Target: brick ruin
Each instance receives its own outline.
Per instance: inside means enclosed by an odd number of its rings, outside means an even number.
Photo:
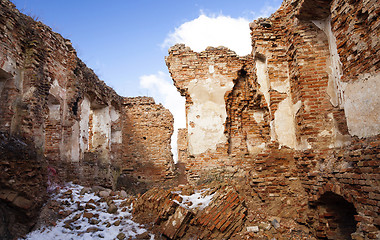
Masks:
[[[195,184],[203,184],[215,180],[226,179],[250,186],[245,191],[259,198],[262,202],[248,201],[247,221],[259,225],[253,209],[262,208],[270,216],[276,216],[309,228],[313,236],[322,239],[378,239],[380,230],[380,174],[379,170],[380,162],[380,97],[379,93],[380,79],[380,22],[378,1],[304,0],[285,0],[279,10],[270,17],[256,20],[250,24],[252,43],[252,55],[239,56],[229,49],[222,47],[210,47],[199,53],[180,43],[171,47],[166,62],[176,87],[186,99],[187,128],[182,130],[179,148],[179,163],[185,165],[188,181]]]
[[[170,112],[151,98],[126,98],[119,95],[102,81],[78,58],[75,50],[69,40],[54,32],[44,24],[20,13],[10,1],[1,0],[0,5],[0,171],[0,214],[6,216],[16,216],[0,220],[0,236],[7,236],[12,232],[19,236],[29,231],[42,205],[47,197],[46,187],[49,181],[50,185],[71,181],[85,185],[100,185],[106,187],[132,189],[126,182],[141,183],[141,191],[148,187],[165,184],[174,178],[172,154],[169,141],[173,131],[173,118]],[[132,192],[138,191],[136,186]],[[9,229],[2,228],[9,225]]]
[[[182,44],[173,45],[165,59],[177,90],[186,98],[187,127],[179,131],[177,169],[173,162],[170,146],[170,138],[173,132],[173,116],[168,110],[148,97],[129,98],[120,96],[96,76],[78,57],[70,42],[43,24],[19,13],[9,0],[0,0],[0,169],[0,235],[9,238],[26,234],[34,224],[40,209],[48,197],[47,189],[53,184],[71,181],[85,185],[99,185],[115,189],[123,189],[132,194],[145,193],[135,201],[134,215],[143,222],[155,222],[155,230],[169,238],[240,239],[380,239],[380,118],[380,83],[380,6],[377,0],[358,1],[328,0],[284,0],[281,7],[269,18],[255,20],[250,25],[252,40],[252,53],[242,57],[224,47],[210,47],[199,54]],[[163,189],[180,184],[181,192],[199,185],[209,187],[216,195],[212,203],[202,211],[192,212],[176,205],[172,200],[179,197],[172,191]],[[251,226],[258,226],[259,231],[248,231]],[[274,227],[266,226],[269,221]]]

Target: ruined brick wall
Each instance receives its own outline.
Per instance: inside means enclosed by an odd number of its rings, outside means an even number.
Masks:
[[[0,56],[0,130],[15,135],[24,137],[34,144],[40,154],[48,160],[48,164],[57,170],[62,181],[79,181],[83,184],[95,184],[115,187],[116,181],[123,168],[129,168],[136,163],[140,172],[136,176],[152,178],[151,180],[166,179],[173,177],[172,156],[170,150],[170,139],[173,129],[173,119],[169,111],[154,103],[153,99],[147,98],[126,99],[126,101],[96,76],[78,57],[69,40],[65,39],[40,22],[36,22],[29,17],[19,13],[10,1],[1,1],[0,34],[1,45]],[[148,139],[136,141],[130,134],[140,134]],[[145,172],[141,166],[147,167],[147,163],[154,170]]]
[[[243,154],[253,151],[265,142],[265,138],[269,138],[267,108],[262,96],[255,90],[257,85],[253,73],[254,69],[249,67],[252,63],[252,57],[238,57],[236,53],[225,48],[209,48],[199,54],[180,44],[169,49],[169,55],[166,60],[169,70],[180,93],[186,97],[187,129],[187,153],[190,158],[187,162],[190,178],[197,178],[199,171],[231,164],[229,160],[230,155]],[[259,140],[255,139],[256,135],[261,132],[263,137]]]
[[[46,157],[49,165],[57,170],[62,181],[77,180],[78,175],[83,184],[96,182],[108,186],[112,185],[112,173],[121,155],[117,149],[121,145],[120,128],[119,116],[121,109],[121,97],[116,94],[114,90],[107,86],[78,58],[69,40],[65,39],[40,22],[35,22],[29,17],[19,13],[9,1],[1,1],[1,20],[0,81],[1,114],[0,127],[2,131],[29,139],[37,148],[39,153]]]
[[[45,202],[48,196],[47,188],[48,182],[48,172],[46,169],[47,165],[46,161],[38,156],[36,149],[32,147],[23,139],[13,137],[6,133],[1,132],[0,135],[0,216],[0,235],[2,239],[13,239],[24,235],[29,232],[37,220],[39,214],[39,210]]]
[[[185,128],[180,128],[182,129],[178,129],[177,145],[178,153],[178,162],[183,163],[187,163],[188,161],[188,157],[189,157],[187,149],[188,144],[187,141],[187,129]]]
[[[219,65],[225,64],[216,78],[222,79],[232,75],[233,83],[232,91],[223,91],[226,114],[218,127],[223,129],[226,141],[213,148],[192,151],[189,139],[187,168],[189,180],[203,182],[212,179],[232,178],[247,181],[260,198],[275,204],[279,198],[291,198],[287,207],[292,210],[286,216],[309,226],[317,238],[332,238],[351,237],[344,232],[356,232],[353,237],[375,239],[379,237],[378,212],[379,164],[378,145],[380,130],[379,125],[380,83],[378,56],[379,23],[378,14],[379,3],[375,1],[346,1],[288,0],[269,18],[256,20],[250,24],[252,39],[252,57],[229,58],[214,49],[209,49],[201,53],[195,53],[181,44],[170,49],[166,61],[174,82],[181,94],[188,99],[186,104],[188,139],[201,116],[191,115],[191,110],[202,97],[191,93],[203,79],[212,79],[205,95],[211,95],[224,87],[210,77],[214,59],[224,56]],[[352,204],[352,224],[342,223],[343,215],[333,201]],[[199,145],[209,146],[204,139],[199,138]],[[303,203],[301,207],[292,206],[291,201]],[[200,109],[205,106],[196,106]]]
[[[174,177],[174,164],[170,144],[173,131],[173,126],[174,120],[172,114],[160,104],[156,104],[153,98],[147,97],[136,97],[134,98],[124,98],[122,120],[122,138],[123,142],[121,172],[122,174],[119,180],[119,186],[128,189],[131,182],[141,182],[140,185],[145,184],[145,187],[156,185],[165,185],[165,182]],[[138,186],[133,187],[138,189]]]

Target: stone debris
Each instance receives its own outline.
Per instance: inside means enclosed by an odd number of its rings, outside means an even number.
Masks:
[[[247,232],[259,232],[259,227],[257,226],[249,226],[251,227],[247,227]]]
[[[78,185],[68,184],[65,187],[53,195],[48,205],[44,209],[50,209],[50,212],[57,214],[56,218],[49,218],[49,222],[45,220],[46,225],[42,226],[28,234],[25,239],[35,240],[48,239],[131,239],[154,239],[154,235],[147,232],[142,225],[138,224],[132,220],[132,214],[131,214],[133,198],[129,196],[125,197],[121,191],[114,192],[109,189],[101,190],[110,192],[109,196],[101,197],[89,188],[84,188]],[[82,207],[91,205],[93,207]]]
[[[192,204],[191,208],[179,203],[181,202],[181,195],[177,192],[188,192],[187,188],[177,191],[171,191],[159,189],[154,189],[150,190],[136,200],[133,211],[134,218],[138,221],[146,222],[153,221],[156,223],[154,229],[170,239],[197,237],[201,237],[204,239],[219,239],[228,238],[234,233],[240,230],[244,222],[246,209],[243,205],[237,193],[230,186],[217,186],[201,192],[204,197],[211,196],[210,200],[207,205],[203,205]],[[147,218],[150,214],[152,216]]]

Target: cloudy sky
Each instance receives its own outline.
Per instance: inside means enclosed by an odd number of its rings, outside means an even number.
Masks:
[[[20,11],[44,23],[63,36],[71,40],[79,56],[97,75],[122,96],[147,96],[154,97],[157,103],[161,103],[172,112],[175,118],[175,128],[185,127],[184,100],[173,85],[164,61],[168,48],[176,43],[184,43],[195,51],[202,51],[208,46],[227,46],[241,56],[251,52],[250,40],[249,23],[259,17],[266,17],[277,10],[283,0],[185,0],[114,0],[110,1],[88,0],[11,0]]]

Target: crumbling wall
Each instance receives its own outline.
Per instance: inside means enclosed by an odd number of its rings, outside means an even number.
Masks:
[[[355,239],[365,238],[374,239],[379,238],[378,190],[379,186],[378,175],[379,158],[378,153],[379,129],[379,51],[378,42],[379,36],[378,1],[352,1],[286,0],[270,18],[256,20],[250,24],[253,48],[251,57],[226,57],[212,47],[201,53],[195,53],[181,44],[171,47],[166,61],[175,85],[183,96],[187,97],[188,160],[186,165],[189,181],[198,183],[223,178],[245,179],[261,199],[276,209],[275,205],[281,197],[291,199],[288,205],[289,211],[282,213],[270,212],[289,219],[297,219],[297,223],[307,226],[317,238],[337,238],[350,236],[341,229],[349,229]],[[199,152],[191,151],[191,136],[197,117],[191,114],[191,106],[196,105],[198,96],[190,93],[195,79],[206,79],[209,74],[207,67],[220,56],[224,58],[218,63],[225,68],[214,72],[232,76],[234,86],[225,92],[224,108],[228,114],[222,116],[225,141],[213,148],[208,147]],[[342,211],[330,203],[340,198],[343,203],[354,207],[350,218],[355,224],[341,222],[343,212],[332,218],[330,211]],[[212,81],[203,96],[211,95],[221,88],[219,82]],[[209,146],[208,142],[198,137],[198,145]],[[247,142],[256,147],[254,151],[243,147]],[[302,202],[302,207],[295,206],[290,202]],[[297,195],[302,199],[293,199]]]
[[[137,192],[142,192],[153,186],[165,185],[170,180],[174,178],[174,164],[170,144],[174,120],[172,114],[160,104],[156,104],[153,98],[147,97],[136,97],[134,98],[124,98],[122,116],[122,139],[123,145],[122,154],[121,175],[118,180],[118,186],[124,188],[128,191]]]
[[[48,176],[47,165],[46,161],[38,156],[36,149],[30,146],[26,140],[10,136],[9,134],[2,132],[0,134],[0,216],[0,235],[2,239],[14,239],[22,236],[29,232],[37,220],[39,214],[39,210],[47,199]]]
[[[61,181],[78,181],[82,184],[95,184],[115,187],[116,181],[123,168],[130,168],[136,164],[140,166],[137,175],[156,181],[173,177],[173,164],[170,149],[170,137],[173,131],[173,118],[169,111],[154,103],[153,99],[148,98],[124,99],[97,77],[77,56],[75,50],[69,40],[65,39],[40,22],[36,22],[31,18],[20,13],[10,1],[1,1],[0,34],[1,45],[0,54],[0,130],[15,136],[21,136],[30,140],[37,149],[39,154],[47,159],[49,165],[57,170]],[[147,167],[147,163],[155,172],[144,171],[142,166]],[[135,133],[148,139],[136,141]]]
[[[33,226],[35,218],[46,196],[48,186],[50,190],[67,180],[84,185],[98,185],[115,188],[121,173],[128,175],[146,187],[165,184],[174,177],[174,165],[170,145],[170,139],[173,132],[173,118],[170,112],[161,105],[155,104],[153,98],[123,98],[96,76],[77,56],[71,42],[41,23],[18,12],[14,5],[7,0],[1,0],[0,5],[0,113],[1,153],[0,166],[2,174],[0,178],[0,204],[1,222],[0,235],[10,238],[24,234]],[[118,185],[133,193],[136,186],[132,184],[122,185]],[[19,145],[21,154],[14,151]],[[9,231],[14,231],[15,235],[8,235]],[[13,139],[24,139],[18,142]]]
[[[113,159],[120,159],[120,152],[110,151],[112,147],[111,134],[111,129],[117,129],[119,122],[111,121],[111,113],[120,114],[122,98],[116,94],[114,90],[104,84],[77,56],[69,40],[65,39],[40,22],[35,22],[31,18],[19,13],[9,1],[1,1],[1,48],[0,52],[1,112],[0,126],[2,131],[31,140],[41,156],[46,157],[49,165],[57,170],[61,181],[79,180],[83,183],[90,183],[96,181],[100,184],[110,186],[112,182]],[[121,144],[119,139],[114,143]]]
[[[269,138],[267,108],[262,95],[255,90],[257,83],[253,73],[254,69],[250,68],[253,59],[249,56],[240,57],[234,52],[223,47],[215,48],[208,48],[200,53],[194,52],[182,44],[178,44],[169,49],[169,54],[166,58],[166,62],[175,84],[182,95],[186,97],[187,137],[187,145],[186,150],[189,157],[187,161],[188,178],[197,179],[200,173],[217,167],[234,166],[229,155],[236,155],[238,149],[240,156],[250,152],[255,152],[256,148],[261,148],[265,139]],[[249,128],[255,125],[257,128]],[[256,139],[257,134],[261,136]]]

